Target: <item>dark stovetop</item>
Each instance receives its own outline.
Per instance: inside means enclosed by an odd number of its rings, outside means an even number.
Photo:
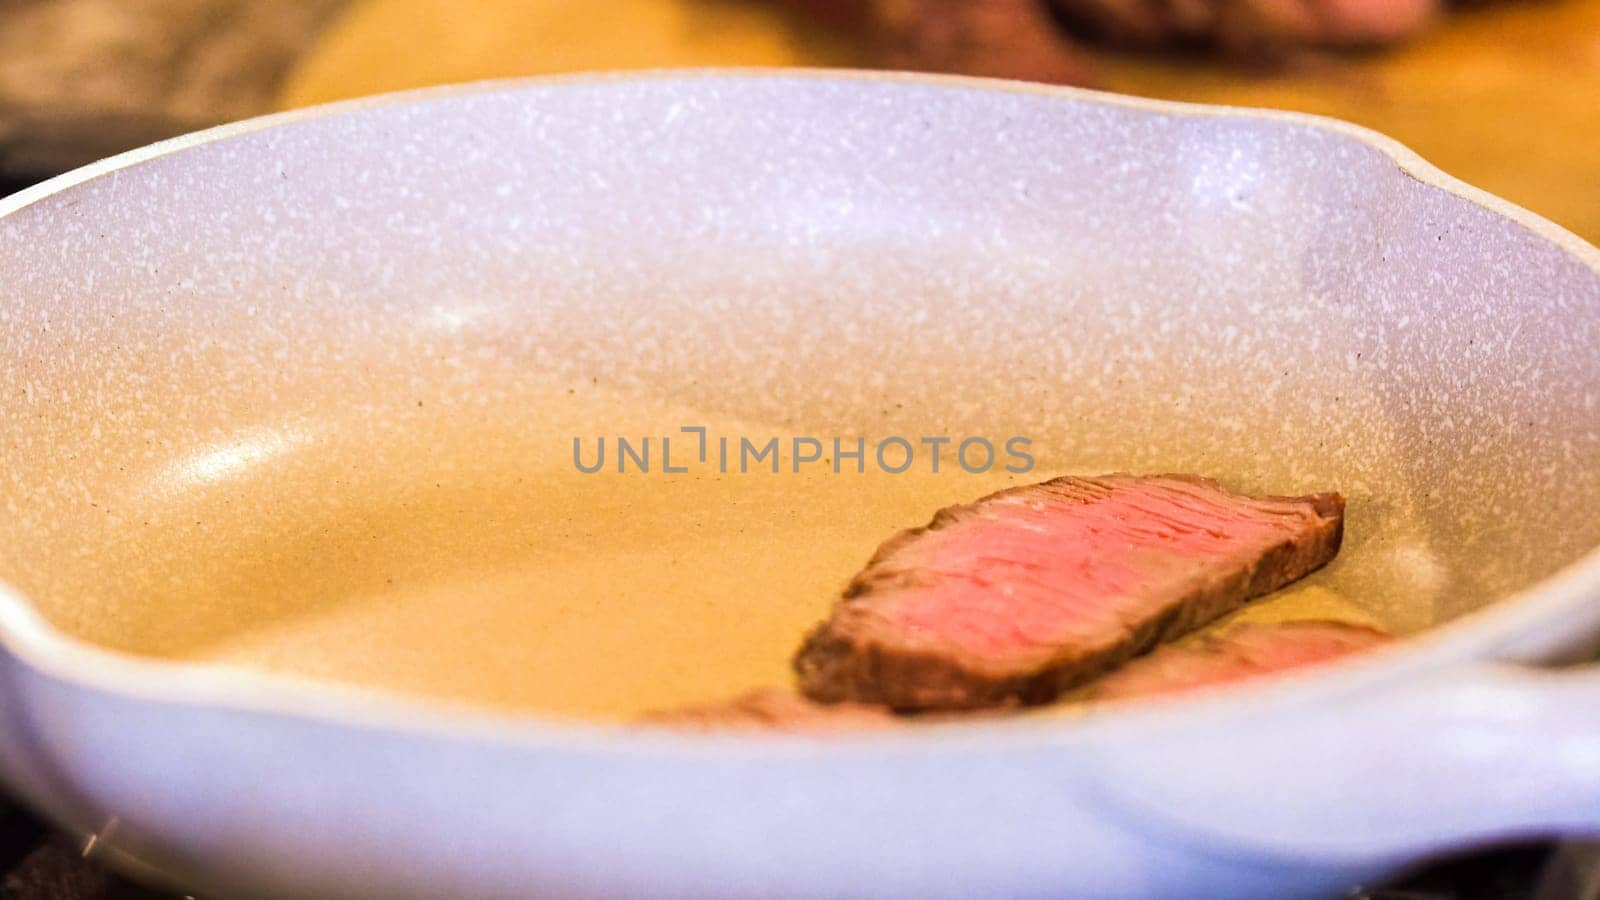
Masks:
[[[1494,849],[1439,862],[1391,884],[1352,894],[1349,900],[1596,900],[1600,895],[1600,882],[1566,850],[1558,851],[1550,844],[1526,844]],[[0,900],[181,900],[179,895],[146,888],[115,875],[85,857],[79,847],[16,807],[0,801]]]
[[[0,199],[27,186],[33,182],[33,180],[22,180],[12,177],[0,175]]]

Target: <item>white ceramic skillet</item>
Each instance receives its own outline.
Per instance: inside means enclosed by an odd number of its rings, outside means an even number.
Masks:
[[[1340,891],[1438,849],[1513,835],[1600,830],[1600,674],[1553,665],[1593,647],[1600,617],[1600,253],[1545,221],[1446,177],[1389,140],[1340,123],[1283,114],[1165,104],[1015,83],[838,73],[678,73],[577,78],[445,89],[270,117],[175,140],[94,165],[0,202],[0,578],[0,767],[10,788],[112,861],[223,897],[662,896],[1308,896]],[[271,530],[350,494],[462,469],[508,440],[563,445],[573,424],[549,425],[555,383],[587,384],[819,433],[1029,434],[1042,469],[1198,470],[1247,489],[1342,489],[1351,499],[1350,545],[1330,573],[1344,598],[1399,629],[1443,625],[1374,658],[1263,687],[1094,715],[833,740],[682,737],[576,725],[122,652],[262,612],[180,590],[194,572],[255,563],[225,551],[239,542],[324,540]]]

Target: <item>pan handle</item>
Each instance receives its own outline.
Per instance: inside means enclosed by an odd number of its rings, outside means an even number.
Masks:
[[[1266,704],[1243,711],[1229,723],[1168,741],[1148,740],[1101,758],[1104,788],[1151,826],[1178,829],[1175,837],[1302,860],[1355,863],[1402,859],[1474,841],[1556,833],[1600,834],[1600,664],[1549,669],[1476,662],[1314,704]]]

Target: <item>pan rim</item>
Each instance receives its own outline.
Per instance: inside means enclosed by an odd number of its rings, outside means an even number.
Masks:
[[[1599,546],[1551,575],[1480,609],[1366,657],[1174,704],[1132,704],[1079,718],[996,722],[919,729],[916,735],[880,733],[823,740],[791,735],[687,735],[547,717],[285,674],[142,657],[90,643],[51,626],[21,593],[0,580],[0,649],[36,673],[71,686],[131,701],[321,721],[351,728],[406,733],[426,737],[588,751],[684,754],[770,752],[814,754],[996,747],[996,740],[1031,745],[1085,740],[1140,731],[1195,727],[1243,711],[1272,713],[1361,691],[1399,676],[1484,658],[1538,658],[1540,645],[1554,642],[1538,633],[1554,621],[1577,617],[1600,593]],[[803,81],[926,86],[997,94],[1066,99],[1167,117],[1250,120],[1315,129],[1363,144],[1384,154],[1402,175],[1464,200],[1519,225],[1600,276],[1600,249],[1541,216],[1447,174],[1395,139],[1343,120],[1300,112],[1150,99],[1079,88],[963,76],[842,69],[780,68],[692,68],[589,72],[480,81],[381,94],[265,115],[186,134],[98,161],[0,199],[0,220],[84,183],[186,150],[294,123],[381,108],[486,94],[657,81]],[[1600,631],[1600,609],[1590,609],[1579,634]]]

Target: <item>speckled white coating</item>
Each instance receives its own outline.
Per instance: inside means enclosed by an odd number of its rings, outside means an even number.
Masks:
[[[482,87],[288,117],[129,158],[0,204],[0,576],[72,634],[163,614],[72,590],[103,558],[136,559],[141,519],[201,469],[311,448],[323,459],[414,452],[421,403],[453,398],[459,417],[537,422],[546,384],[582,383],[825,432],[1030,433],[1042,466],[1198,471],[1256,490],[1341,489],[1368,512],[1373,592],[1404,577],[1414,593],[1388,615],[1421,626],[1533,587],[1524,600],[1363,668],[1196,709],[905,742],[685,742],[567,729],[125,658],[70,639],[0,591],[0,765],[12,786],[75,829],[108,832],[101,845],[210,889],[246,895],[629,894],[1127,895],[1320,893],[1451,839],[1553,824],[1599,827],[1600,763],[1551,750],[1549,761],[1473,742],[1512,729],[1525,740],[1566,717],[1542,682],[1418,674],[1478,655],[1540,657],[1581,645],[1600,623],[1595,559],[1539,586],[1600,542],[1600,254],[1545,223],[1463,188],[1378,138],[1304,118],[1113,100],[1081,92],[958,80],[814,74],[684,74]],[[1459,792],[1514,759],[1537,770],[1558,808],[1506,791]],[[1249,727],[1252,776],[1282,770],[1289,799],[1230,784]],[[311,479],[285,477],[277,502],[298,507],[328,502]],[[1345,723],[1375,736],[1366,747],[1302,742]],[[1458,750],[1398,737],[1440,705],[1452,711],[1426,733]],[[1376,687],[1408,671],[1424,684],[1395,698]],[[1511,724],[1466,712],[1499,701]]]

